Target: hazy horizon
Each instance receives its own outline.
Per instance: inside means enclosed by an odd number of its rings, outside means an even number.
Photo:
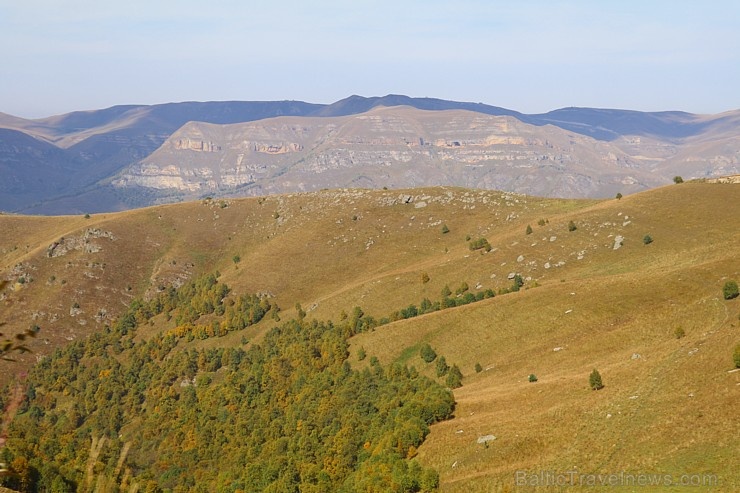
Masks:
[[[740,4],[728,1],[713,2],[710,8],[686,1],[597,3],[583,1],[525,2],[479,1],[339,2],[248,2],[222,1],[206,6],[190,1],[146,3],[136,0],[122,4],[75,0],[61,4],[47,0],[18,3],[1,0],[4,12],[0,22],[0,42],[5,48],[6,61],[0,69],[0,112],[27,118],[38,118],[75,111],[100,109],[123,104],[154,104],[183,101],[294,100],[327,104],[355,94],[371,97],[393,94],[485,103],[527,113],[542,113],[564,107],[591,107],[654,111],[683,111],[706,114],[740,109],[740,35],[736,28],[740,20]]]

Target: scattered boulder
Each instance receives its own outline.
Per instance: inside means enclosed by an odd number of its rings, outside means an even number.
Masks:
[[[484,435],[479,437],[478,436],[477,443],[479,444],[483,444],[492,441],[496,440],[496,436],[492,435]]]
[[[620,235],[617,235],[614,240],[613,250],[617,250],[622,246],[624,239],[624,237]]]

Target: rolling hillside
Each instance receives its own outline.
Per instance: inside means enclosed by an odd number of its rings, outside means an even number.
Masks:
[[[498,292],[496,297],[389,323],[350,339],[350,365],[361,368],[369,363],[358,358],[359,348],[382,363],[402,362],[435,379],[434,364],[427,364],[417,355],[424,342],[462,370],[464,386],[454,391],[457,406],[454,419],[437,424],[418,452],[419,461],[440,471],[441,491],[494,491],[514,488],[516,470],[530,478],[538,471],[672,475],[677,482],[682,474],[717,478],[722,492],[740,488],[736,465],[738,424],[734,417],[740,381],[733,369],[732,350],[740,341],[740,300],[722,300],[722,285],[729,279],[740,280],[737,246],[740,239],[739,184],[686,183],[605,201],[543,199],[508,193],[450,188],[385,191],[343,190],[242,199],[207,200],[113,214],[53,218],[0,215],[0,273],[13,284],[2,295],[1,319],[19,331],[35,323],[43,329],[31,345],[34,355],[20,355],[11,373],[18,373],[53,348],[103,329],[136,296],[146,296],[216,269],[235,293],[260,293],[282,309],[280,317],[289,320],[299,302],[309,319],[338,321],[357,306],[378,320],[425,299],[441,301],[443,289]],[[243,331],[195,343],[198,347],[241,346],[245,338],[256,343],[275,322],[267,319]],[[606,388],[592,392],[587,379],[594,367],[601,373]],[[150,334],[173,328],[174,323],[160,316],[153,319]],[[469,242],[485,236],[492,249],[471,250]],[[517,273],[525,283],[520,291],[504,294]]]

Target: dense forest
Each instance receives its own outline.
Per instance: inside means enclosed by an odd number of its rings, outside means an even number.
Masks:
[[[0,459],[10,470],[0,481],[22,491],[117,491],[134,487],[141,491],[315,492],[338,491],[433,491],[438,487],[438,473],[420,466],[413,458],[433,423],[451,417],[455,406],[452,394],[447,388],[403,365],[381,366],[375,357],[359,370],[348,363],[348,337],[375,324],[358,309],[337,323],[307,320],[299,308],[299,318],[284,322],[270,330],[258,344],[250,343],[235,347],[195,348],[193,340],[219,337],[259,322],[268,312],[278,313],[266,298],[250,295],[235,296],[215,273],[174,289],[166,289],[151,301],[138,300],[107,330],[69,345],[42,359],[28,376],[27,389],[18,415],[10,426],[8,442]],[[155,315],[174,320],[176,328],[142,336],[143,329]]]

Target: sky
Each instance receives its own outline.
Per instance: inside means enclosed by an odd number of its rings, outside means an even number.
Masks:
[[[645,111],[681,110],[696,113],[716,113],[740,108],[740,1],[639,0],[487,0],[377,0],[373,1],[189,0],[0,0],[0,112],[31,118],[123,104],[151,104],[181,101],[251,100],[298,100],[327,104],[354,94],[372,96],[395,94],[486,103],[528,113],[539,113],[570,106],[630,109]]]

